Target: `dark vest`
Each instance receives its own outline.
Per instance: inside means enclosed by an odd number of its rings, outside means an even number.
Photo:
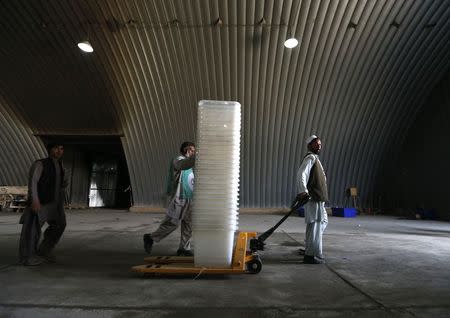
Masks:
[[[61,161],[57,162],[60,170],[60,177],[61,183],[58,185],[56,185],[56,171],[52,158],[40,159],[43,166],[43,170],[40,178],[37,185],[37,190],[40,203],[43,204],[49,203],[55,200],[55,194],[56,186],[61,188],[63,183],[64,177],[64,170]]]
[[[324,170],[318,158],[311,169],[309,179],[307,185],[308,192],[311,197],[313,201],[324,201],[322,202],[328,201],[328,194],[325,174]]]

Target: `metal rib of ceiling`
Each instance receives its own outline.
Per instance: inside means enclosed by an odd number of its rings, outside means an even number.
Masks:
[[[21,110],[34,120],[26,123],[34,132],[57,133],[89,133],[122,134],[136,205],[161,205],[167,162],[183,140],[194,139],[197,102],[202,99],[237,100],[243,105],[243,124],[240,203],[242,207],[277,207],[289,205],[295,190],[294,175],[306,150],[304,139],[313,132],[322,137],[324,145],[322,159],[328,175],[332,204],[345,205],[345,188],[358,186],[362,201],[370,201],[375,180],[381,165],[398,142],[403,140],[424,100],[450,66],[450,3],[444,0],[414,1],[403,0],[363,1],[300,1],[294,0],[274,1],[203,0],[181,1],[87,1],[43,1],[32,4],[23,0],[0,2],[1,40],[7,40],[12,46],[0,48],[2,74],[0,88],[19,103]],[[87,56],[78,52],[75,43],[87,36],[96,52]],[[292,33],[300,39],[300,46],[291,50],[283,48],[283,41]],[[23,137],[15,137],[17,142],[24,142]]]
[[[20,114],[19,116],[0,95],[0,173],[0,185],[27,185],[28,170],[32,162],[37,159],[45,155],[45,149],[40,141],[32,135],[31,129],[23,125],[24,121],[20,119]]]

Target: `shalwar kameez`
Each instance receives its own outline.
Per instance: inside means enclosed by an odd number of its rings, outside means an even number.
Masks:
[[[297,183],[298,193],[308,193],[312,198],[304,205],[306,229],[305,240],[305,256],[323,258],[322,249],[322,235],[328,223],[328,219],[325,207],[325,202],[327,199],[326,179],[324,170],[318,156],[311,152],[309,152],[304,158],[297,174]]]
[[[172,198],[166,211],[166,216],[156,231],[150,234],[152,240],[156,242],[160,241],[171,233],[176,230],[181,222],[181,236],[179,246],[179,251],[190,251],[191,247],[191,241],[192,233],[191,220],[192,200],[193,196],[194,178],[193,168],[195,161],[195,157],[179,156],[172,161],[172,169],[173,175],[171,176],[175,182],[174,191]]]
[[[25,208],[19,223],[23,224],[21,234],[19,248],[19,262],[25,265],[28,265],[29,260],[39,255],[45,257],[49,256],[61,237],[66,227],[66,218],[64,210],[64,191],[66,184],[64,177],[64,170],[60,160],[47,158],[42,160],[35,161],[31,167],[29,174],[28,191],[29,205]],[[31,207],[31,202],[36,200],[41,203],[41,208],[35,213]],[[39,244],[41,236],[41,228],[47,222],[48,226],[44,233],[44,237],[41,243]],[[44,179],[48,179],[47,187],[41,189],[39,183]],[[46,193],[46,191],[55,192],[52,194]],[[51,176],[48,176],[51,170]],[[47,197],[45,201],[44,197]]]

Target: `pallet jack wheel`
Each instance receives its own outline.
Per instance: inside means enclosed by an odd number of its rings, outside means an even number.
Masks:
[[[255,257],[246,264],[247,268],[247,271],[252,274],[257,274],[261,271],[262,267],[262,262],[258,255],[257,257]]]

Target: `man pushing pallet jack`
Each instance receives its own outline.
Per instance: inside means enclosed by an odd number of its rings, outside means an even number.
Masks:
[[[262,268],[262,262],[258,252],[264,250],[265,240],[272,235],[275,230],[295,211],[296,211],[309,200],[308,194],[300,200],[296,199],[290,208],[289,212],[276,224],[258,237],[256,232],[240,232],[237,239],[233,253],[231,266],[224,268],[216,268],[194,267],[194,257],[174,256],[156,256],[143,258],[147,264],[132,267],[132,271],[143,273],[176,274],[238,274],[247,273],[256,274],[260,272]]]
[[[133,271],[147,273],[188,274],[216,274],[259,273],[263,267],[258,251],[264,250],[264,241],[295,211],[304,205],[308,213],[305,213],[306,231],[306,247],[304,255],[304,263],[311,264],[320,264],[324,262],[322,254],[322,235],[328,221],[324,205],[328,200],[328,196],[325,173],[318,156],[321,150],[321,141],[316,135],[312,135],[306,139],[308,150],[297,173],[297,182],[298,194],[289,211],[277,224],[258,237],[255,232],[240,232],[233,253],[231,267],[227,268],[202,268],[194,266],[193,257],[148,257],[144,260],[149,264],[132,267]]]

